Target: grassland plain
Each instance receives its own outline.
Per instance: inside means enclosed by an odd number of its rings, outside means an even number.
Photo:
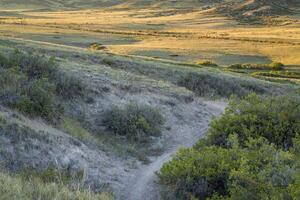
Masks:
[[[222,66],[238,63],[269,63],[273,61],[281,62],[292,66],[300,64],[299,48],[300,42],[299,20],[293,16],[284,20],[285,24],[267,25],[243,23],[219,13],[215,13],[210,9],[203,9],[206,4],[200,1],[194,9],[186,6],[196,2],[185,2],[186,7],[177,3],[179,8],[167,6],[158,7],[154,5],[135,7],[137,1],[108,7],[102,6],[96,9],[80,6],[69,11],[56,9],[46,10],[6,10],[0,20],[1,24],[0,30],[2,35],[44,41],[61,44],[66,44],[88,48],[93,43],[98,43],[106,47],[106,50],[115,53],[129,55],[137,55],[189,62],[195,62],[199,60],[210,60]],[[94,4],[87,1],[87,6]]]
[[[60,73],[65,73],[77,80],[84,86],[81,95],[68,99],[58,95],[53,98],[63,110],[59,119],[55,123],[0,105],[0,139],[1,143],[0,162],[5,169],[14,172],[29,167],[42,171],[53,165],[59,169],[69,169],[74,172],[84,172],[80,182],[78,195],[93,195],[93,192],[104,192],[100,197],[110,199],[110,192],[117,199],[126,199],[135,200],[160,198],[158,181],[155,173],[166,161],[170,160],[180,146],[191,146],[206,133],[211,119],[221,114],[227,105],[227,100],[232,94],[241,97],[253,92],[264,96],[273,95],[299,94],[299,84],[290,77],[297,80],[300,61],[300,22],[294,15],[274,20],[277,25],[249,24],[215,11],[216,0],[209,5],[203,1],[129,1],[125,3],[106,1],[44,1],[31,0],[24,5],[23,1],[0,1],[0,54],[8,58],[15,49],[19,51],[45,55],[45,58],[55,58]],[[134,111],[138,117],[130,125],[135,134],[147,134],[153,118],[146,113],[157,113],[164,120],[160,120],[158,129],[161,134],[151,133],[145,142],[132,141],[117,131],[123,119],[127,120],[125,112],[131,112],[126,106],[134,104],[146,108],[147,112]],[[284,68],[280,71],[223,68],[233,64],[258,64],[267,66],[274,61],[284,63]],[[9,177],[5,172],[0,178],[13,184],[26,185],[22,177],[16,176]],[[20,66],[15,66],[11,69],[6,69],[5,60],[1,57],[4,61],[0,66],[3,70],[20,77],[24,72]],[[121,118],[110,117],[111,126],[107,127],[106,113],[113,110],[122,114]],[[61,191],[71,195],[74,190],[64,185]],[[27,63],[30,67],[36,67],[35,61]],[[120,127],[128,133],[127,127]],[[88,188],[93,191],[86,191],[82,188]],[[52,189],[57,190],[57,184]]]

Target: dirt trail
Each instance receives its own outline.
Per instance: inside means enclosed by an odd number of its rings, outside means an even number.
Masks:
[[[172,159],[172,158],[181,147],[191,147],[207,132],[209,121],[206,121],[206,123],[203,123],[203,129],[199,130],[197,135],[190,137],[189,140],[185,141],[181,144],[177,144],[171,149],[155,159],[153,162],[148,165],[144,165],[135,176],[136,177],[132,182],[128,184],[128,193],[121,197],[128,200],[159,200],[160,198],[159,187],[158,182],[158,178],[156,175],[156,173],[163,165],[165,163]],[[224,102],[217,102],[209,101],[204,103],[206,103],[207,107],[211,108],[214,115],[218,115],[223,112],[227,104]]]

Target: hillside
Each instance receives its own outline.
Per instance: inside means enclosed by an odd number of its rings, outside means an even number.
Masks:
[[[280,0],[276,1],[268,0],[232,0],[234,1],[229,1],[223,2],[219,5],[217,7],[218,12],[226,14],[234,17],[238,19],[239,18],[248,19],[249,20],[261,17],[266,17],[277,16],[281,15],[294,14],[298,12],[299,5],[299,1],[295,0]]]
[[[148,1],[144,0],[128,0],[124,1],[118,0],[88,0],[84,1],[80,0],[68,0],[64,1],[60,0],[51,0],[43,1],[33,0],[29,0],[24,3],[24,1],[18,0],[1,0],[0,2],[1,8],[10,8],[17,9],[15,8],[32,9],[67,9],[90,8],[108,7],[114,6],[126,8],[149,7],[163,7],[183,9],[191,9],[216,8],[217,11],[221,13],[225,13],[229,15],[250,17],[253,16],[268,16],[286,14],[296,12],[299,7],[299,2],[296,0],[279,0],[275,1],[269,0],[214,0],[210,1],[200,0],[188,0],[184,1],[178,0],[167,0],[163,1],[155,0]]]
[[[298,199],[300,188],[300,103],[300,20],[298,0],[78,0],[0,0],[0,200],[76,200],[147,200],[170,199],[174,200],[199,199],[231,199],[243,200],[262,199]]]

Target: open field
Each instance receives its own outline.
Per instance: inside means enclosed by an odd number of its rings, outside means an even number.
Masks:
[[[287,65],[300,65],[300,20],[288,21],[286,26],[244,25],[221,15],[212,15],[206,10],[190,10],[166,8],[157,9],[136,9],[119,6],[115,7],[99,9],[87,9],[72,11],[7,11],[0,20],[0,35],[28,39],[88,48],[93,43],[104,45],[106,51],[118,54],[129,55],[137,55],[193,63],[199,60],[209,60],[223,66],[238,63],[269,63],[273,61],[281,62]]]

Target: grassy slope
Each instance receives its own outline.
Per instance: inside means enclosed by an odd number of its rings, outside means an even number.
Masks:
[[[261,89],[266,93],[272,94],[279,94],[283,92],[283,88],[287,89],[287,91],[292,91],[287,88],[293,88],[295,87],[288,84],[279,84],[266,81],[262,81],[243,74],[233,74],[216,68],[204,67],[168,61],[132,56],[123,56],[111,54],[99,53],[91,52],[83,48],[39,42],[24,40],[16,40],[12,39],[12,41],[7,41],[9,46],[14,46],[27,50],[32,48],[39,49],[44,52],[48,52],[51,55],[57,56],[65,60],[65,58],[72,58],[72,61],[78,63],[82,68],[84,64],[86,69],[91,67],[89,66],[98,65],[100,63],[105,65],[114,71],[112,76],[116,76],[115,73],[124,72],[130,72],[139,79],[142,77],[149,86],[155,81],[162,81],[166,83],[165,87],[172,87],[172,85],[180,85],[179,82],[183,76],[192,73],[203,75],[212,76],[223,81],[232,79],[235,80],[237,85],[253,84],[253,87],[257,87]],[[211,85],[212,87],[215,83],[213,81]],[[208,92],[208,96],[213,95]],[[227,89],[231,85],[227,85]],[[175,87],[175,90],[180,89]],[[98,68],[97,70],[102,70]]]

